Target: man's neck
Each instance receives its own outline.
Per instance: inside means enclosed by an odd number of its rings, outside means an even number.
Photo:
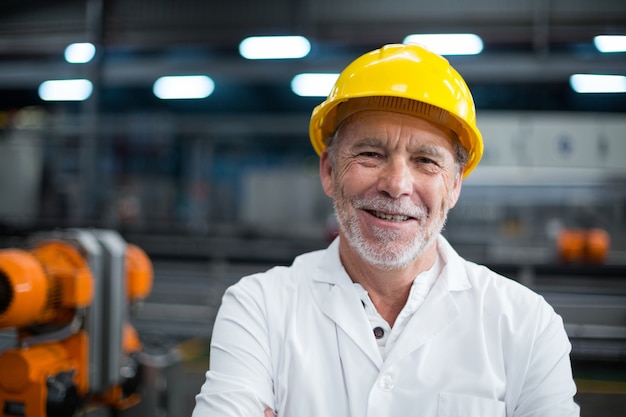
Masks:
[[[405,268],[396,270],[385,270],[365,262],[344,240],[340,244],[340,255],[343,266],[353,282],[358,283],[368,292],[369,296],[380,315],[392,326],[406,303],[414,280],[419,274],[430,269],[436,260],[437,252],[437,242],[432,243],[421,256]]]

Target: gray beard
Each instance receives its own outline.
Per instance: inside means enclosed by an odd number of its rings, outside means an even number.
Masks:
[[[368,263],[382,270],[390,271],[403,269],[420,256],[434,242],[445,225],[448,210],[446,206],[444,215],[440,219],[427,224],[428,216],[427,210],[422,207],[413,206],[408,209],[398,210],[396,205],[390,201],[378,198],[372,199],[355,198],[350,201],[356,209],[366,206],[380,208],[383,212],[385,207],[392,212],[391,207],[396,207],[395,211],[409,213],[421,223],[422,227],[417,234],[400,248],[392,243],[397,243],[402,233],[385,229],[373,229],[373,239],[366,239],[362,230],[355,219],[349,218],[341,208],[338,202],[342,197],[334,199],[335,212],[342,234],[353,249]]]

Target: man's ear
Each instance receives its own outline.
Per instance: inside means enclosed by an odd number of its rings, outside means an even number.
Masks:
[[[328,152],[325,149],[320,156],[320,177],[322,186],[324,191],[329,197],[333,197],[334,193],[333,186],[333,177],[332,166]]]

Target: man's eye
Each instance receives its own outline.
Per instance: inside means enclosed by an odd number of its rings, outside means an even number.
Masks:
[[[421,164],[436,164],[436,160],[435,162],[433,159],[426,157],[418,157],[420,158],[416,158],[416,162],[420,163]]]
[[[375,152],[368,151],[366,152],[361,152],[359,155],[363,157],[370,158],[380,158],[381,155],[380,154]]]

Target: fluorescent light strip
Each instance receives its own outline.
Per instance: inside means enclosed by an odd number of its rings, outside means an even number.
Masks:
[[[603,53],[607,53],[626,52],[626,35],[599,35],[594,38],[594,44],[599,51]]]
[[[202,99],[211,95],[214,90],[215,85],[213,81],[210,77],[203,75],[189,75],[185,76],[163,76],[156,80],[153,86],[153,92],[155,96],[161,99]]]
[[[463,33],[457,34],[412,34],[404,38],[403,43],[406,44],[413,43],[422,45],[434,52],[441,55],[475,55],[481,53],[483,49],[483,43],[481,38],[475,34]]]
[[[65,60],[69,63],[86,63],[91,61],[95,55],[96,49],[94,45],[90,43],[74,43],[67,46],[64,53]]]
[[[299,96],[306,97],[326,97],[332,89],[339,75],[336,73],[303,73],[295,76],[291,82],[291,88],[293,92]]]
[[[68,79],[66,80],[49,80],[44,82],[39,86],[38,93],[40,98],[45,101],[83,101],[90,97],[93,90],[93,86],[90,80],[84,79]]]
[[[300,36],[268,36],[260,37],[249,37],[243,40],[239,46],[239,51],[242,57],[249,59],[298,59],[307,56],[310,51],[311,47],[310,43],[307,38]]]
[[[626,93],[626,76],[618,75],[588,74],[575,74],[570,77],[570,84],[573,90],[579,93]]]

